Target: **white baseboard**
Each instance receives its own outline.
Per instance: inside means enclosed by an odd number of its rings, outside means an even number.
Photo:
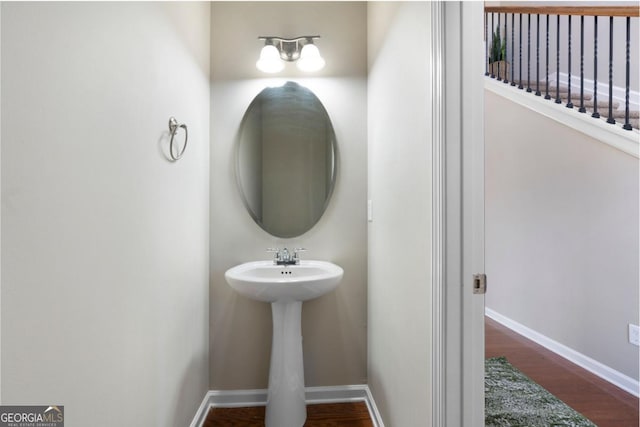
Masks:
[[[509,318],[500,314],[489,308],[485,308],[485,314],[490,318],[510,329],[527,338],[596,375],[612,384],[637,397],[640,397],[640,382],[601,363],[570,348],[539,333]]]
[[[306,387],[306,404],[316,404],[346,402],[365,402],[374,427],[385,427],[368,385],[347,385],[345,386],[319,387]],[[210,390],[205,396],[189,427],[201,427],[211,407],[228,407],[265,406],[267,398],[267,389],[258,389],[256,390]]]

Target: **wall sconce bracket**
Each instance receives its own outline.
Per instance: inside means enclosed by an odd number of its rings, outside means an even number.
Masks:
[[[281,59],[288,62],[293,62],[299,59],[303,47],[307,44],[313,44],[313,39],[319,39],[320,35],[314,35],[312,36],[302,36],[290,39],[283,38],[278,36],[259,36],[258,39],[265,40],[265,45],[273,45],[278,49]]]
[[[318,71],[325,66],[325,61],[322,57],[313,40],[321,37],[316,35],[314,36],[302,36],[290,39],[277,36],[261,36],[257,38],[264,41],[264,45],[261,51],[259,59],[256,63],[256,67],[260,70],[267,73],[276,73],[282,71],[285,66],[285,62],[297,62],[297,68],[304,72],[313,72]]]

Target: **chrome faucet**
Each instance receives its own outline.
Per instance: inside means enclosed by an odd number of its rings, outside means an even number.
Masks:
[[[276,248],[268,248],[267,252],[274,252],[274,265],[296,265],[300,263],[299,252],[306,251],[306,248],[295,248],[292,254],[287,248],[280,249]]]

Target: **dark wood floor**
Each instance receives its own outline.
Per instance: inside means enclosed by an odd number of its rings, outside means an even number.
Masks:
[[[485,351],[486,357],[505,356],[511,364],[570,406],[587,417],[599,427],[639,427],[639,403],[638,399],[550,351],[486,317],[485,324]]]
[[[354,402],[352,403],[342,403],[307,405],[307,420],[304,427],[373,427],[365,402]],[[264,427],[265,407],[248,407],[246,408],[212,408],[209,413],[202,427]]]

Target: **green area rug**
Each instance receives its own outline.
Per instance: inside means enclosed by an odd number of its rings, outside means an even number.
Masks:
[[[562,426],[581,427],[597,427],[593,423],[554,396],[514,367],[503,356],[485,360],[485,426],[552,427]]]

